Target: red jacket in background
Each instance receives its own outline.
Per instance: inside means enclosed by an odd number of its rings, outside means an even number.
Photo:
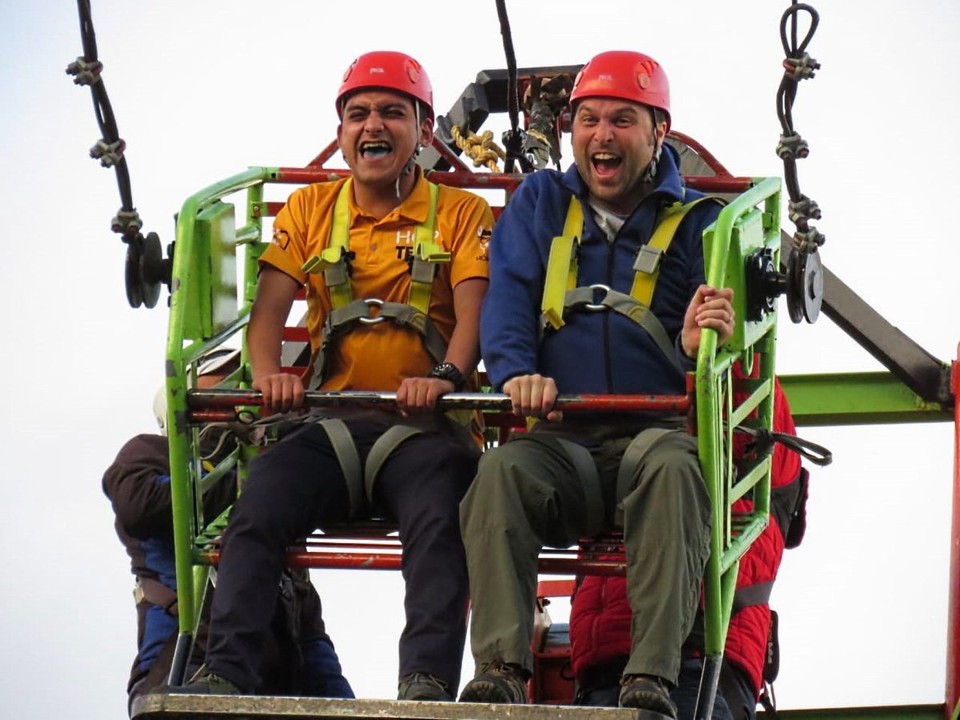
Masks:
[[[589,669],[608,664],[629,655],[631,644],[630,635],[631,613],[626,594],[625,577],[586,576],[573,598],[570,619],[571,660],[575,677],[581,682]],[[750,679],[756,695],[761,687],[770,618],[769,604],[746,605],[731,617],[725,649],[725,659],[743,669]],[[793,510],[793,499],[787,513],[776,511],[777,493],[772,493],[770,523],[741,559],[737,583],[737,592],[755,585],[771,583],[776,578],[785,544],[785,529],[780,527]],[[771,488],[784,488],[799,479],[801,469],[800,456],[777,442],[773,451]],[[786,397],[777,381],[775,385],[773,428],[775,432],[795,434],[795,426]],[[749,439],[740,434],[736,434],[734,452],[740,457]],[[741,499],[733,507],[734,511],[746,511],[752,506],[752,501]]]

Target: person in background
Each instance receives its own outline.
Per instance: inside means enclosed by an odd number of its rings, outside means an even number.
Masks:
[[[127,687],[129,712],[136,698],[166,686],[178,633],[177,602],[165,397],[162,388],[153,403],[161,434],[139,434],[127,441],[103,476],[102,487],[114,510],[116,532],[131,560],[131,571],[136,579],[134,594],[137,612],[137,654],[133,662]],[[306,573],[288,573],[281,579],[283,600],[275,607],[267,648],[270,669],[263,691],[272,694],[290,694],[352,698],[353,690],[342,672],[337,654],[325,629],[319,596]],[[227,474],[204,494],[204,516],[210,519],[219,516],[236,498],[235,475]],[[211,387],[236,367],[240,353],[232,351],[210,357],[200,365],[198,387]],[[205,434],[202,446],[204,453],[215,452],[204,460],[212,464],[232,450],[234,443],[219,431]],[[205,648],[210,603],[204,603],[189,671],[196,671]],[[208,586],[207,599],[215,588]]]
[[[784,547],[796,547],[802,537],[808,472],[802,467],[799,454],[778,442],[772,453],[770,523],[741,559],[733,605],[734,611],[730,622],[713,713],[714,720],[753,720],[763,685],[765,663],[772,630],[769,597],[780,566]],[[571,664],[577,687],[576,704],[594,706],[617,706],[620,678],[629,656],[631,615],[624,577],[586,576],[573,595],[570,617]],[[685,642],[678,685],[671,692],[671,699],[677,704],[679,720],[693,720],[703,666],[703,616],[699,613],[693,630]],[[775,383],[773,432],[796,435],[796,429],[787,398],[777,379]],[[734,435],[734,451],[737,457],[748,456],[753,450],[742,433]],[[747,499],[740,499],[734,506],[734,511],[750,511],[752,503]],[[733,371],[740,376],[739,363]]]

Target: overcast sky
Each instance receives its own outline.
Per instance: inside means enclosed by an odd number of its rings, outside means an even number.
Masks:
[[[111,510],[100,489],[100,476],[128,437],[155,429],[150,404],[160,380],[166,333],[166,291],[156,309],[130,309],[124,295],[124,246],[109,224],[120,205],[114,176],[86,155],[99,136],[88,89],[74,86],[63,69],[82,52],[75,2],[0,0],[0,190],[7,206],[5,257],[0,268],[0,368],[8,386],[0,427],[0,469],[7,511],[0,527],[0,638],[0,705],[8,718],[47,720],[69,707],[74,720],[122,720],[125,716],[125,684],[135,649],[135,618],[126,556],[113,534]],[[400,49],[420,58],[434,82],[437,110],[444,113],[479,71],[506,67],[495,3],[369,1],[365,3],[92,0],[93,15],[107,87],[127,149],[134,201],[147,230],[172,241],[174,215],[190,193],[253,165],[304,165],[335,137],[334,92],[344,68],[357,54],[374,49]],[[955,358],[960,334],[955,297],[958,262],[953,205],[959,194],[955,39],[960,31],[960,8],[954,0],[814,2],[823,20],[809,50],[824,66],[815,79],[801,85],[794,122],[813,150],[800,167],[801,188],[823,208],[824,263],[894,324],[944,362]],[[813,471],[807,540],[785,558],[772,602],[781,617],[782,666],[776,694],[783,708],[943,702],[952,447],[951,425],[870,428],[805,428],[800,433],[834,450],[834,465]],[[780,175],[775,95],[782,71],[778,24],[787,0],[665,2],[507,2],[519,66],[574,65],[605,49],[638,49],[660,59],[672,82],[674,127],[700,141],[736,175]],[[316,572],[331,633],[358,695],[387,698],[396,696],[396,641],[402,622],[399,575],[394,573]],[[793,327],[783,311],[778,361],[781,373],[877,370],[880,366],[827,320]]]

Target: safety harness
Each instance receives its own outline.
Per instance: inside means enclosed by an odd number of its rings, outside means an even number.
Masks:
[[[356,517],[364,506],[364,500],[372,504],[375,483],[381,469],[391,453],[405,441],[414,436],[427,431],[427,427],[418,426],[415,419],[409,419],[406,423],[393,425],[380,435],[371,447],[366,459],[366,464],[362,463],[352,436],[346,423],[339,418],[320,417],[310,420],[324,430],[334,451],[348,490],[349,513],[348,520]]]
[[[582,202],[573,194],[569,202],[562,234],[553,238],[548,257],[541,307],[541,336],[562,329],[568,313],[613,311],[623,315],[644,328],[664,355],[673,362],[674,356],[673,346],[663,326],[650,309],[662,258],[667,251],[682,221],[693,208],[705,201],[723,203],[721,199],[707,196],[685,203],[678,201],[663,208],[658,215],[653,236],[639,250],[633,265],[634,277],[630,293],[623,293],[601,284],[578,286],[578,253],[584,226]],[[618,471],[617,494],[618,503],[630,492],[633,479],[633,470],[653,445],[670,432],[686,432],[665,428],[647,428],[632,441],[622,457]],[[599,490],[599,480],[594,462],[588,451],[577,443],[566,442],[561,447],[576,467],[586,487],[592,484]],[[597,492],[586,492],[588,526],[603,522],[602,499]]]
[[[590,312],[613,311],[625,316],[644,328],[667,358],[674,360],[674,350],[665,330],[650,308],[663,256],[667,251],[681,222],[694,207],[706,201],[723,203],[719,198],[707,196],[685,203],[678,201],[662,209],[658,215],[654,233],[650,240],[640,248],[634,262],[634,280],[629,294],[622,293],[602,284],[578,286],[578,252],[583,233],[583,209],[580,201],[574,194],[570,199],[562,234],[554,238],[549,251],[541,309],[541,335],[564,327],[566,315],[571,312]]]
[[[429,190],[429,208],[426,221],[416,227],[414,251],[411,268],[411,283],[406,303],[388,302],[378,298],[354,299],[350,279],[349,261],[352,256],[349,247],[350,213],[349,206],[352,178],[348,178],[342,187],[335,202],[333,221],[328,244],[320,253],[308,259],[301,269],[308,273],[323,273],[332,308],[325,321],[321,346],[308,387],[312,391],[320,387],[329,354],[335,341],[361,324],[372,325],[391,319],[397,325],[411,327],[420,334],[426,350],[437,363],[442,362],[446,353],[446,342],[435,328],[428,315],[432,286],[438,263],[449,262],[452,255],[434,241],[439,187],[426,180]]]
[[[411,327],[419,333],[426,350],[437,364],[446,357],[447,344],[428,316],[433,283],[438,263],[449,262],[452,255],[434,242],[439,186],[426,180],[429,191],[429,206],[426,221],[416,226],[414,250],[411,265],[411,282],[406,302],[387,302],[378,298],[355,299],[350,281],[349,261],[353,256],[349,249],[350,214],[349,201],[353,178],[347,178],[336,198],[328,246],[305,262],[301,269],[308,273],[323,273],[331,304],[323,329],[323,338],[308,388],[316,391],[322,384],[329,355],[336,340],[361,325],[373,325],[390,319],[397,325]],[[387,457],[403,442],[425,429],[409,423],[393,425],[375,442],[363,464],[346,423],[337,418],[315,418],[314,422],[326,432],[347,484],[351,519],[361,510],[364,496],[371,502],[376,478]]]

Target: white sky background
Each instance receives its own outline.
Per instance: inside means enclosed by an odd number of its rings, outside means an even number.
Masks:
[[[108,226],[120,203],[114,176],[86,155],[99,136],[88,89],[75,86],[63,69],[82,52],[75,2],[0,2],[0,193],[7,205],[5,258],[0,266],[0,374],[8,383],[0,426],[0,465],[6,513],[0,528],[0,638],[0,704],[7,718],[46,719],[69,707],[75,720],[119,720],[125,717],[124,688],[135,645],[135,619],[126,557],[113,533],[110,508],[100,489],[100,476],[128,436],[155,429],[149,405],[161,378],[166,329],[165,294],[155,310],[128,308],[123,283],[125,247]],[[145,223],[165,244],[173,240],[173,217],[188,194],[253,165],[303,165],[336,136],[333,96],[342,71],[355,55],[373,49],[401,49],[418,57],[432,76],[438,112],[445,112],[480,70],[506,67],[495,3],[381,2],[353,3],[93,0],[93,15],[105,81],[127,149],[134,201]],[[800,87],[794,122],[813,154],[800,164],[801,189],[823,207],[824,263],[894,324],[944,362],[955,358],[960,329],[955,307],[958,260],[952,206],[958,194],[958,84],[953,71],[960,7],[953,1],[820,0],[821,25],[809,50],[824,68]],[[782,667],[776,691],[782,708],[943,702],[952,453],[951,425],[874,428],[806,428],[801,434],[834,450],[834,465],[814,470],[806,542],[786,557],[772,602],[781,614]],[[605,49],[640,49],[661,60],[672,80],[674,127],[698,139],[736,175],[780,175],[775,95],[782,73],[778,23],[789,0],[665,3],[512,1],[507,4],[519,66],[576,64]],[[331,634],[358,695],[395,697],[396,641],[403,621],[398,573],[316,572]],[[813,325],[791,326],[783,306],[779,369],[784,373],[874,370],[880,366],[825,318]]]

